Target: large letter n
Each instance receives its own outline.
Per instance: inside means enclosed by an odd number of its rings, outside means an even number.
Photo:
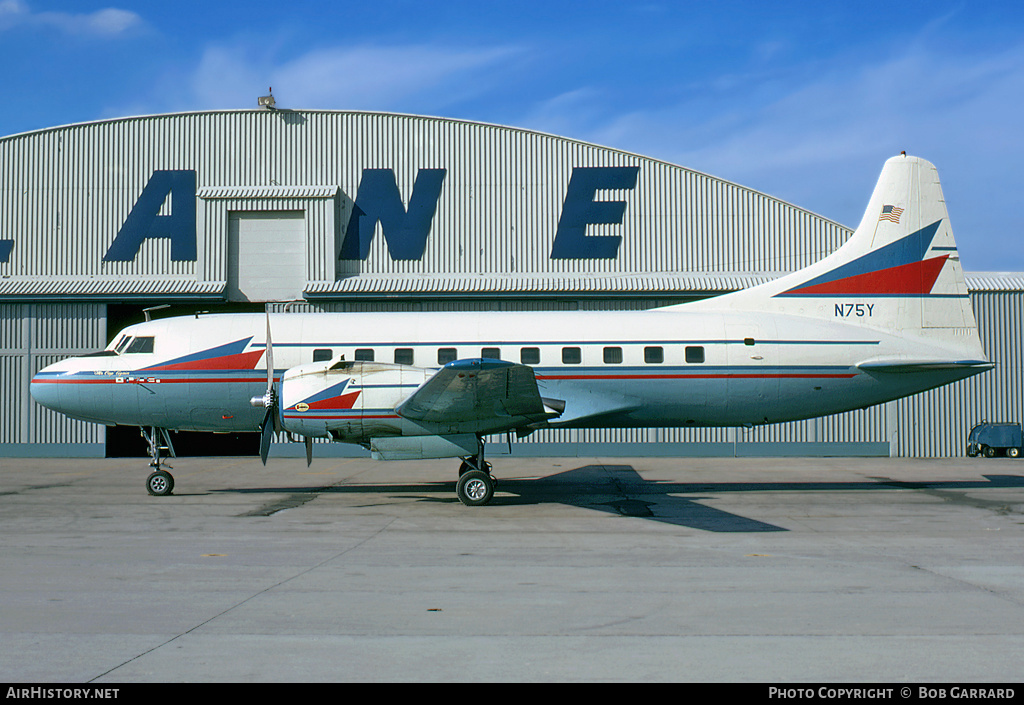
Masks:
[[[340,254],[342,260],[364,260],[368,258],[377,223],[380,223],[390,256],[395,260],[420,260],[424,254],[426,242],[437,207],[446,173],[446,169],[419,169],[407,209],[403,204],[394,172],[390,169],[364,169]]]

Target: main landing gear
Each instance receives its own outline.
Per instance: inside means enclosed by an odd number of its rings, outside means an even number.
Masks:
[[[153,470],[146,480],[146,489],[149,494],[155,496],[166,496],[172,493],[174,486],[174,480],[171,474],[163,469],[162,453],[170,457],[175,457],[174,449],[167,429],[155,427],[140,427],[141,433],[148,445],[148,453],[151,459],[150,466]]]
[[[456,485],[456,489],[459,500],[466,506],[481,506],[490,502],[493,496],[495,485],[495,481],[490,472],[491,465],[484,460],[484,453],[483,440],[478,439],[478,453],[474,456],[469,456],[464,458],[459,470],[459,477]]]

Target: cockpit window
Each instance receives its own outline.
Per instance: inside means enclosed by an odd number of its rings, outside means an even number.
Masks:
[[[128,343],[132,340],[132,336],[122,336],[122,337],[113,350],[120,355],[124,350]]]
[[[127,354],[138,353],[152,353],[154,350],[154,337],[150,336],[137,336],[132,339],[131,342],[123,352]]]

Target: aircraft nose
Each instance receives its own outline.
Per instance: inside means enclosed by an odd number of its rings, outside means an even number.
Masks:
[[[34,400],[41,405],[75,420],[93,423],[114,424],[123,422],[138,425],[139,413],[139,392],[144,388],[139,384],[128,384],[128,379],[123,375],[116,375],[109,370],[98,369],[92,354],[58,361],[38,371],[33,377],[30,384],[30,393]],[[164,408],[156,406],[156,392],[146,387],[145,393],[151,409],[162,414]]]
[[[30,384],[30,393],[33,399],[41,405],[53,410],[60,411],[60,389],[62,385],[58,384],[55,379],[56,375],[52,365],[41,370],[34,375]]]

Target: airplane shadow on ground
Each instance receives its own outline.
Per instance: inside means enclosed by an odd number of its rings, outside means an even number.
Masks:
[[[525,479],[497,479],[496,494],[490,506],[560,504],[713,532],[757,533],[788,531],[781,527],[712,507],[702,502],[716,499],[713,495],[736,492],[810,491],[815,492],[921,490],[947,500],[958,500],[987,507],[1000,504],[989,500],[966,500],[958,491],[983,488],[1024,487],[1024,477],[1013,475],[986,475],[984,480],[921,482],[907,482],[881,478],[852,482],[758,482],[684,483],[644,479],[631,465],[588,465],[545,477]],[[453,481],[409,484],[341,484],[317,487],[267,488],[218,490],[214,492],[253,494],[281,494],[286,495],[241,516],[267,516],[305,504],[322,494],[384,493],[394,497],[397,493],[413,495],[418,501],[456,503]]]

